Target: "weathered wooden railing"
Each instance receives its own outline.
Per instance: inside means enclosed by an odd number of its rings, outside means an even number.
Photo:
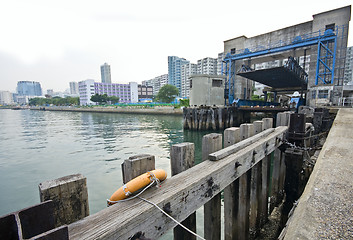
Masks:
[[[203,205],[205,213],[204,219],[205,239],[221,239],[221,202],[220,193],[224,189],[224,213],[225,239],[244,239],[253,238],[267,219],[269,211],[268,207],[268,198],[270,193],[271,201],[270,210],[280,201],[283,190],[285,169],[282,154],[277,148],[281,144],[286,135],[289,115],[281,112],[277,118],[277,128],[272,128],[272,118],[264,119],[253,124],[243,124],[238,128],[226,129],[224,135],[224,149],[222,149],[222,134],[210,134],[203,137],[203,162],[193,167],[193,143],[187,143],[174,145],[171,152],[172,172],[174,176],[166,179],[160,188],[149,189],[142,196],[157,205],[177,220],[183,221],[191,215],[191,219],[186,220],[189,228],[194,229],[195,222],[193,213]],[[145,237],[155,240],[177,224],[152,205],[139,199],[134,199],[130,201],[118,203],[108,208],[69,225],[69,239],[129,239],[139,232],[143,233]],[[176,239],[193,239],[186,234],[180,234]],[[270,173],[271,156],[273,156],[273,166]],[[174,231],[175,235],[179,234]]]

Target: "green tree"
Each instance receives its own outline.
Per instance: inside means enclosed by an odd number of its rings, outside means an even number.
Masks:
[[[188,107],[189,105],[189,99],[180,99],[180,106],[184,107]]]
[[[101,103],[102,101],[102,95],[96,94],[92,96],[91,96],[90,100],[93,102],[97,103]]]
[[[120,99],[119,98],[119,97],[114,96],[110,96],[109,98],[108,96],[108,101],[112,102],[110,103],[113,104],[118,103]]]
[[[159,93],[158,91],[157,97],[158,101],[163,102],[170,103],[178,96],[179,92],[178,88],[172,85],[167,84],[160,88]]]

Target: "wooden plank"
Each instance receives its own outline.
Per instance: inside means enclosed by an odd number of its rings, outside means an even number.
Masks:
[[[162,183],[162,187],[150,189],[142,194],[143,197],[163,208],[179,221],[183,220],[192,212],[199,208],[231,183],[242,175],[279,145],[287,130],[287,127],[280,127],[268,136],[242,149],[238,152],[227,157],[221,161],[205,161],[177,175],[167,179]],[[69,225],[69,233],[70,239],[127,239],[140,231],[144,232],[146,238],[156,239],[177,224],[168,218],[151,204],[144,202],[139,199],[133,199],[133,200],[116,204],[95,214],[89,216],[82,220]]]
[[[176,144],[172,146],[170,155],[171,163],[171,169],[172,177],[190,168],[194,165],[194,154],[195,148],[193,143],[182,143],[180,144]],[[180,226],[176,226],[173,230],[174,234],[174,240],[192,240],[196,239],[196,236],[190,233],[184,229]],[[182,222],[182,226],[183,225],[192,231],[196,233],[196,212],[192,212],[189,217]]]
[[[212,199],[207,202],[204,206],[204,236],[207,236],[207,240],[217,240],[221,238],[221,193],[217,193],[219,194],[214,195]],[[207,156],[211,153],[215,152],[222,149],[222,135],[213,133],[203,136],[202,143],[202,151],[203,161],[207,160]]]
[[[261,139],[269,135],[275,131],[275,130],[276,129],[272,128],[255,135],[235,144],[229,146],[221,150],[214,153],[212,153],[208,155],[208,159],[212,161],[217,161],[226,157],[234,153],[235,153],[241,149],[248,146]]]
[[[231,145],[221,150],[214,153],[212,153],[208,155],[208,159],[213,161],[217,161],[226,157],[240,150],[245,147],[250,145],[262,138],[263,138],[269,135],[275,131],[275,129],[269,129],[267,130],[242,141],[237,143],[233,145]]]

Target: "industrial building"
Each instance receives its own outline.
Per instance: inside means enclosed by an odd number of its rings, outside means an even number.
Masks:
[[[241,36],[224,41],[224,52],[223,71],[226,75],[225,96],[228,104],[232,103],[234,99],[250,99],[253,91],[253,80],[264,84],[268,86],[267,90],[273,92],[275,97],[282,93],[292,93],[297,90],[306,96],[307,105],[311,106],[328,105],[339,105],[339,100],[343,95],[344,75],[349,25],[351,13],[351,6],[344,7],[313,15],[313,20],[249,38],[245,36]],[[297,69],[306,70],[301,72],[299,77]],[[291,59],[290,65],[286,60]]]

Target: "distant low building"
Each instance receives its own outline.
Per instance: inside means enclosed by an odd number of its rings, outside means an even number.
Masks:
[[[109,96],[114,96],[119,97],[119,103],[134,103],[138,102],[138,84],[135,82],[131,82],[128,84],[106,83],[95,82],[95,81],[90,79],[88,80],[82,81],[78,83],[79,89],[80,105],[94,105],[95,103],[90,100],[93,95],[97,94],[101,95],[106,94]]]
[[[0,91],[0,105],[10,105],[14,104],[13,95],[11,92],[7,91]]]
[[[141,100],[142,99],[152,99],[153,97],[153,88],[152,86],[138,85],[138,98],[140,102]]]
[[[190,78],[190,106],[201,106],[199,105],[208,106],[214,106],[212,105],[220,106],[224,106],[224,92],[225,76],[215,75],[210,75],[202,74],[200,75],[192,75]]]

